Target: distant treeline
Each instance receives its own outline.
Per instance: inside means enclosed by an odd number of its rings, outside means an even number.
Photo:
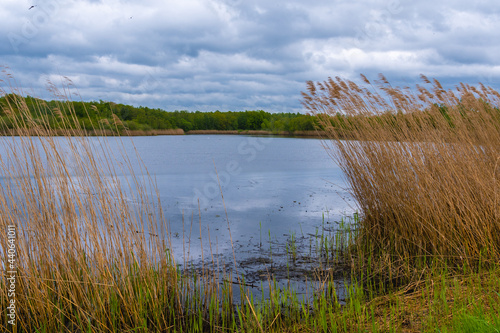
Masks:
[[[323,134],[325,126],[336,131],[338,137],[346,139],[356,139],[353,134],[370,124],[371,127],[376,126],[388,127],[397,132],[401,121],[409,122],[418,127],[424,126],[423,122],[437,123],[444,119],[452,129],[455,125],[449,114],[448,106],[435,104],[430,108],[416,112],[397,112],[389,111],[367,116],[361,115],[346,115],[338,112],[330,115],[320,114],[313,115],[297,113],[270,113],[262,110],[250,111],[205,112],[173,111],[165,111],[159,108],[137,107],[105,101],[92,102],[46,101],[28,96],[22,97],[11,93],[0,98],[0,130],[5,135],[11,128],[31,128],[37,126],[32,120],[23,122],[23,118],[39,120],[38,123],[55,130],[65,128],[80,128],[91,131],[96,135],[103,133],[112,135],[117,133],[133,135],[177,134],[185,132],[202,133],[266,133],[300,135]],[[31,117],[22,117],[27,110],[31,113]],[[498,108],[494,108],[490,111],[498,114]],[[14,118],[12,112],[17,113]]]
[[[240,131],[251,130],[263,130],[273,132],[313,131],[318,123],[315,116],[298,113],[271,113],[261,110],[243,111],[211,112],[167,111],[157,108],[140,107],[104,101],[90,102],[46,101],[28,96],[24,97],[10,94],[0,98],[0,129],[15,128],[12,118],[7,110],[21,110],[19,103],[25,103],[28,109],[35,119],[44,117],[51,128],[56,129],[67,126],[72,128],[79,126],[87,130],[97,129],[143,131],[177,129],[181,129],[187,132],[194,130]]]

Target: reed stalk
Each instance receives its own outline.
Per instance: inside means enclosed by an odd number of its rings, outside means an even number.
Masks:
[[[373,251],[371,257],[394,262],[424,257],[451,260],[460,265],[477,265],[480,261],[494,263],[500,254],[500,93],[482,84],[475,86],[461,83],[454,89],[444,89],[438,81],[422,76],[423,84],[412,88],[393,87],[384,76],[372,83],[363,75],[364,86],[359,86],[352,81],[337,78],[315,83],[309,81],[307,92],[303,93],[303,103],[308,110],[321,119],[321,124],[328,134],[328,151],[341,168],[362,213],[361,225],[358,246],[365,246],[364,253]]]

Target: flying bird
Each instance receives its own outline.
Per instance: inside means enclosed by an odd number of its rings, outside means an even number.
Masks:
[[[36,5],[32,5],[29,9],[30,10],[35,7],[36,7]]]

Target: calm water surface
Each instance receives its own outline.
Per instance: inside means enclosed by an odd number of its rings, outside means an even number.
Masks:
[[[151,175],[155,177],[165,213],[170,225],[175,256],[184,260],[187,255],[183,240],[191,238],[188,257],[195,259],[201,256],[199,207],[201,212],[201,225],[204,248],[208,255],[207,237],[209,232],[213,248],[222,253],[231,249],[226,212],[232,237],[238,251],[242,253],[271,238],[277,241],[292,234],[299,235],[314,233],[317,227],[340,219],[343,214],[352,214],[355,210],[354,203],[346,192],[342,173],[327,154],[321,140],[277,137],[253,137],[233,135],[189,135],[179,136],[135,137],[133,141]]]
[[[152,136],[128,138],[88,138],[98,144],[104,141],[118,160],[116,164],[119,177],[122,181],[130,180],[130,170],[120,170],[120,148],[122,143],[137,176],[145,175],[144,169],[139,168],[138,154],[157,185],[163,210],[168,221],[175,259],[182,262],[200,258],[202,254],[200,238],[206,255],[210,253],[208,234],[212,245],[212,252],[232,255],[229,226],[233,242],[240,254],[270,240],[279,242],[293,234],[297,236],[315,233],[317,227],[337,221],[344,215],[351,215],[355,210],[355,204],[346,191],[342,173],[328,155],[320,140],[295,138],[230,135],[185,135],[181,136]],[[67,146],[65,138],[53,138],[61,143],[62,151]],[[15,148],[19,138],[8,138]],[[79,183],[79,175],[73,174],[73,183]],[[1,148],[0,155],[7,155]],[[71,170],[71,161],[67,164]]]

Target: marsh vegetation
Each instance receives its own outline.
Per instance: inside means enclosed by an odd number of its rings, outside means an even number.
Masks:
[[[115,147],[111,150],[103,138],[88,139],[88,131],[122,126],[120,118],[110,115],[114,121],[92,123],[89,130],[79,122],[72,103],[64,101],[50,105],[38,99],[30,106],[6,77],[2,109],[4,126],[14,128],[18,137],[2,136],[3,154],[0,159],[2,190],[0,194],[0,252],[6,256],[9,230],[16,229],[16,326],[9,325],[6,315],[0,319],[2,331],[33,332],[162,332],[229,332],[240,331],[273,332],[456,331],[496,331],[500,324],[500,271],[498,267],[500,215],[500,127],[499,94],[491,88],[461,84],[453,91],[443,89],[439,83],[423,77],[424,85],[411,90],[392,86],[382,77],[373,84],[365,78],[366,88],[340,78],[309,84],[303,103],[328,134],[332,157],[344,171],[360,210],[353,223],[347,223],[327,232],[322,228],[308,240],[291,233],[283,245],[261,240],[267,238],[264,230],[260,242],[270,253],[259,262],[267,266],[277,256],[285,256],[287,265],[278,270],[265,270],[268,295],[257,300],[250,289],[255,287],[234,269],[223,269],[215,256],[190,269],[179,269],[171,253],[169,229],[153,177],[135,177],[130,159],[140,160]],[[317,282],[304,298],[290,286],[278,284],[274,274],[297,274],[293,269],[300,260],[315,263],[307,278]],[[0,282],[0,302],[5,310],[11,298],[7,293],[8,282],[4,277]],[[342,279],[346,280],[343,300],[337,296]],[[116,174],[127,169],[131,176],[125,181]],[[52,127],[49,113],[57,116],[58,128]],[[229,268],[239,266],[235,259],[222,264]],[[52,85],[54,94],[63,95]],[[63,137],[56,140],[54,130]],[[74,171],[80,176],[74,182]]]

